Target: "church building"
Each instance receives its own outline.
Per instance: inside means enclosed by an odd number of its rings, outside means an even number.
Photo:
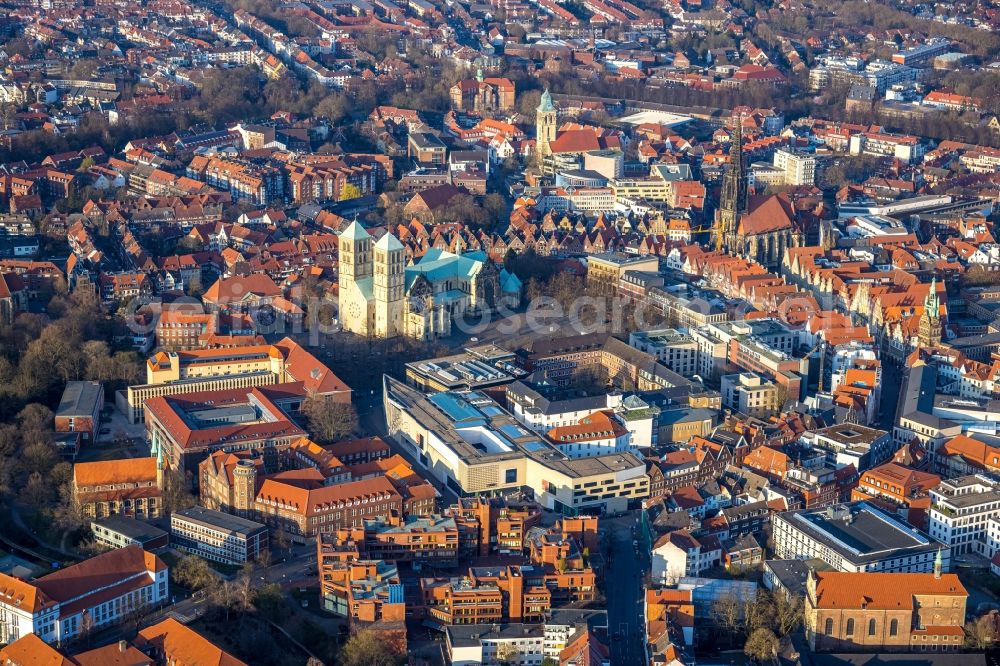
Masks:
[[[730,163],[723,176],[719,207],[713,228],[713,243],[716,248],[757,262],[770,269],[776,269],[782,260],[786,249],[804,245],[804,234],[798,223],[794,204],[786,195],[780,194],[756,198],[752,205],[749,201],[748,184],[745,160],[743,155],[742,122],[742,116],[737,121],[730,148]]]
[[[376,241],[356,220],[344,230],[339,239],[339,316],[343,329],[363,336],[390,338],[401,336],[424,340],[449,335],[454,318],[467,316],[471,324],[500,307],[515,308],[520,302],[521,282],[516,276],[498,267],[482,252],[453,253],[434,248],[427,251],[417,262],[406,266],[404,245],[389,232]]]

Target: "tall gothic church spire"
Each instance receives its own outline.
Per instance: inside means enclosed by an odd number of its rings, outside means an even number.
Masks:
[[[715,248],[735,250],[736,233],[740,215],[747,210],[748,187],[743,152],[742,121],[744,117],[740,113],[736,119],[736,125],[730,148],[730,163],[725,172],[723,178],[719,208],[716,213],[716,218],[713,230]]]

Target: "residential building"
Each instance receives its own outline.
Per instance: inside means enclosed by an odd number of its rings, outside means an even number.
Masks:
[[[779,402],[779,391],[777,385],[754,373],[747,372],[725,375],[721,379],[721,389],[723,405],[727,408],[748,416],[763,418],[770,416],[780,410],[782,406]]]
[[[264,553],[268,552],[268,530],[265,525],[236,516],[198,506],[171,513],[170,524],[171,543],[174,547],[199,556],[204,559],[231,565],[239,565],[256,560]]]
[[[722,555],[722,547],[717,537],[696,538],[686,530],[677,530],[664,535],[653,545],[651,570],[654,583],[664,585],[675,585],[682,577],[697,577],[709,568],[719,565]]]
[[[988,551],[987,525],[990,520],[1000,517],[1000,482],[984,475],[970,475],[942,481],[929,491],[931,503],[928,515],[930,535],[948,546],[954,554],[975,553],[991,558],[994,553]]]
[[[775,152],[773,160],[774,167],[782,172],[783,178],[783,184],[791,186],[811,186],[815,184],[816,170],[816,159],[813,155],[790,149],[780,149]]]

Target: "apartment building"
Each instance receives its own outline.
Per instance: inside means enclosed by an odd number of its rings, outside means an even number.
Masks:
[[[909,135],[901,135],[872,132],[860,132],[851,136],[849,151],[851,155],[863,155],[895,158],[907,164],[920,160],[925,152],[925,148],[918,137]]]
[[[853,423],[842,423],[805,433],[800,440],[804,443],[823,451],[827,451],[827,463],[838,468],[853,465],[858,472],[863,472],[881,464],[889,459],[895,451],[890,434],[886,431]]]
[[[773,158],[773,166],[782,173],[783,184],[793,186],[810,186],[815,184],[816,168],[816,159],[813,155],[796,150],[783,148],[776,151]]]
[[[527,532],[532,527],[538,525],[541,519],[541,511],[536,503],[529,501],[519,501],[507,498],[459,497],[457,503],[446,510],[445,514],[455,519],[459,534],[460,556],[487,556],[494,552],[503,555],[522,553],[525,549]]]
[[[54,572],[30,582],[0,573],[0,643],[10,643],[27,634],[34,634],[48,643],[67,643],[85,631],[98,631],[122,622],[128,614],[136,609],[157,604],[169,598],[167,567],[160,558],[135,544],[104,553]]]
[[[659,259],[655,256],[643,256],[609,253],[588,256],[587,271],[587,286],[598,294],[605,295],[614,295],[618,288],[619,283],[626,271],[642,271],[655,273],[659,271]]]
[[[805,635],[811,649],[818,652],[956,652],[962,649],[965,637],[964,628],[968,593],[956,575],[936,571],[932,573],[875,573],[809,572],[806,584],[805,615]]]
[[[711,536],[696,538],[686,530],[677,530],[661,536],[652,546],[651,567],[653,582],[662,585],[675,585],[682,577],[696,577],[706,570],[720,563],[722,556],[722,547],[718,538]]]
[[[361,558],[414,563],[415,567],[450,567],[456,565],[459,549],[459,532],[454,517],[440,515],[416,516],[402,516],[398,513],[366,518],[357,525],[331,531],[331,535],[323,537],[333,544],[354,544]]]
[[[84,516],[99,519],[114,515],[146,519],[158,518],[162,515],[164,483],[162,463],[155,457],[77,463],[73,467],[72,487],[74,500]]]
[[[852,500],[859,501],[870,497],[877,498],[898,508],[898,512],[906,518],[907,522],[922,529],[927,529],[928,513],[931,504],[930,491],[941,482],[941,477],[931,473],[915,470],[893,462],[889,462],[867,470],[861,474],[857,486],[852,492]]]
[[[197,506],[172,513],[170,523],[171,544],[177,548],[211,561],[232,565],[239,565],[258,559],[262,553],[268,552],[268,530],[265,525],[226,513]]]
[[[611,653],[606,646],[596,639],[591,627],[601,621],[601,616],[596,611],[554,610],[552,615],[542,623],[470,624],[449,625],[445,629],[445,640],[450,662],[457,666],[501,663],[503,655],[516,654],[523,665],[540,665],[546,659],[569,666],[588,664],[595,666],[609,666]]]
[[[928,516],[928,530],[931,536],[945,544],[956,554],[975,553],[991,558],[993,553],[988,552],[988,522],[1000,515],[1000,483],[984,475],[971,475],[941,481],[937,486],[929,490],[931,504]]]
[[[739,413],[758,418],[765,418],[776,413],[782,406],[779,402],[779,391],[777,385],[755,373],[749,372],[723,375],[720,386],[723,406]]]
[[[284,173],[274,166],[229,158],[196,155],[187,166],[186,176],[221,190],[228,191],[235,201],[245,200],[258,205],[265,205],[275,200],[284,200]]]
[[[690,377],[698,372],[698,344],[692,336],[669,328],[645,331],[638,331],[630,333],[628,342],[630,346],[651,355],[671,370],[685,376]]]
[[[317,541],[321,607],[328,612],[348,619],[350,625],[359,629],[364,628],[376,631],[382,641],[390,641],[405,652],[406,638],[406,606],[403,586],[395,563],[381,560],[347,560],[339,553],[330,551],[321,539]]]

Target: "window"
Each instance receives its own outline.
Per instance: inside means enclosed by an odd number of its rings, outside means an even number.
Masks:
[[[868,625],[868,635],[873,637],[876,633],[876,619],[870,619]]]
[[[824,633],[827,635],[831,635],[833,632],[833,618],[827,618],[825,622],[825,629]]]
[[[505,483],[517,483],[517,469],[509,469],[505,471]]]
[[[898,632],[898,619],[892,619],[890,623],[889,634],[891,636],[897,636]]]
[[[849,618],[847,622],[846,627],[846,632],[845,632],[847,636],[853,636],[854,632],[854,627],[855,623],[853,618]]]

